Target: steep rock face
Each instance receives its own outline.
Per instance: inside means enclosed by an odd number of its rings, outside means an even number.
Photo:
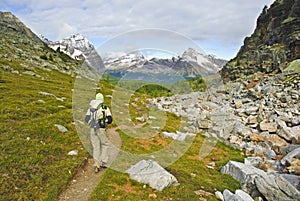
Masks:
[[[236,57],[226,64],[221,71],[221,75],[225,81],[235,80],[259,71],[265,73],[275,73],[279,72],[286,67],[288,63],[296,59],[300,58],[300,0],[276,0],[269,9],[266,6],[257,20],[257,27],[251,37],[245,37],[244,44],[239,51]]]
[[[91,52],[87,61],[83,66],[82,62],[75,60],[61,51],[56,51],[50,48],[47,44],[44,37],[40,38],[34,33],[20,20],[10,12],[0,12],[0,66],[5,63],[5,66],[9,66],[15,70],[18,69],[20,72],[29,70],[33,72],[36,67],[45,70],[56,70],[73,75],[78,74],[82,76],[94,77],[95,71],[98,73],[101,66],[103,70],[102,60],[98,58],[98,54]]]
[[[21,35],[25,38],[29,39],[36,44],[43,42],[29,29],[15,16],[11,13],[9,12],[0,12],[0,20],[1,34],[5,34],[4,33],[11,35],[15,34],[17,35]]]
[[[34,67],[39,67],[45,69],[54,69],[62,71],[66,71],[73,70],[77,64],[77,63],[66,55],[56,52],[51,49],[36,35],[24,24],[15,16],[9,12],[0,12],[0,41],[1,39],[0,48],[0,60],[7,64],[15,65],[16,63],[28,70]]]

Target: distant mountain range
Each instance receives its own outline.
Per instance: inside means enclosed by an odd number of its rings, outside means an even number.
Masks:
[[[135,73],[150,73],[155,74],[162,73],[171,74],[176,73],[182,75],[186,77],[197,77],[211,75],[216,73],[225,65],[227,61],[222,59],[219,59],[211,55],[207,55],[200,53],[193,49],[189,48],[180,56],[169,59],[154,58],[147,60],[143,55],[137,54],[130,54],[117,58],[104,58],[104,64],[108,72],[117,74],[118,73],[120,74],[128,72]]]
[[[175,73],[189,77],[194,77],[205,76],[217,73],[226,63],[227,61],[211,55],[207,55],[200,53],[190,47],[180,56],[169,59],[151,58],[153,59],[148,60],[140,53],[133,53],[127,54],[117,57],[110,57],[102,58],[104,66],[103,70],[107,73],[117,76],[121,76],[128,72],[135,73],[150,73],[155,74],[160,73],[171,74]],[[91,54],[94,54],[94,61],[98,59],[102,61],[100,57],[95,59],[95,54],[97,54],[94,46],[83,36],[79,34],[76,34],[59,41],[53,42],[40,35],[40,38],[54,50],[58,50],[63,52],[76,60],[84,60],[91,61]],[[95,61],[95,65],[101,65]]]

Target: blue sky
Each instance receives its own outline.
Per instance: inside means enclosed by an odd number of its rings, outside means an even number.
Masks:
[[[97,47],[114,38],[128,32],[152,28],[166,30],[182,35],[191,40],[195,43],[208,54],[214,54],[221,58],[230,59],[234,57],[243,43],[243,39],[253,33],[256,25],[256,20],[265,5],[270,6],[273,0],[195,0],[189,0],[183,1],[175,0],[171,1],[151,0],[138,1],[134,0],[58,0],[0,0],[0,11],[9,11],[13,13],[37,34],[41,34],[52,40],[58,40],[76,33],[80,33],[86,37]]]

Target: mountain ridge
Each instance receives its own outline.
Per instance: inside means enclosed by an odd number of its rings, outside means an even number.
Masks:
[[[216,57],[211,55],[207,55],[200,53],[193,49],[190,48],[183,52],[182,56],[172,57],[171,59],[161,58],[153,58],[148,60],[142,55],[138,54],[129,54],[116,58],[104,58],[104,63],[106,70],[108,73],[112,72],[121,74],[127,72],[125,71],[133,72],[154,73],[152,74],[161,73],[165,73],[169,74],[175,72],[188,77],[195,77],[211,75],[217,73],[227,61]]]
[[[118,56],[115,53],[111,56],[103,58],[102,59],[100,54],[94,61],[103,59],[103,65],[101,61],[100,66],[105,66],[100,72],[112,73],[121,75],[126,73],[126,71],[130,72],[159,73],[173,73],[175,71],[182,75],[186,75],[189,77],[205,76],[217,73],[225,64],[227,61],[223,59],[220,59],[213,55],[207,55],[199,52],[189,47],[182,55],[168,59],[157,58],[147,59],[141,52],[135,52]],[[54,50],[58,50],[63,52],[76,60],[84,60],[89,62],[91,53],[98,54],[94,46],[82,35],[77,33],[58,41],[53,42],[42,36],[39,37],[45,42]],[[89,64],[92,66],[97,66],[97,61],[96,64]]]
[[[279,73],[292,61],[300,58],[300,1],[298,0],[276,0],[269,8],[265,6],[257,20],[257,25],[253,33],[250,37],[246,37],[243,45],[240,49],[235,58],[229,61],[220,72],[222,77],[225,81],[234,80],[259,72],[270,74],[271,73]]]
[[[82,35],[78,33],[77,33],[62,39],[58,41],[49,41],[46,37],[42,37],[44,41],[48,44],[48,46],[54,50],[58,49],[68,55],[72,58],[78,60],[82,60],[88,57],[91,53],[91,52],[96,51],[93,45],[87,38]]]

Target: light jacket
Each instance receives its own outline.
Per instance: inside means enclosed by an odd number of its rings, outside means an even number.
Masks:
[[[100,100],[93,100],[90,102],[90,106],[86,113],[85,120],[86,123],[90,123],[90,127],[93,128],[106,128],[107,123],[108,124],[111,124],[113,119],[109,108],[103,104]],[[105,118],[101,124],[100,121],[96,122],[96,125],[95,122],[90,122],[92,113],[93,110],[97,110],[96,117],[100,117],[102,114],[100,113],[104,112],[104,116]]]

